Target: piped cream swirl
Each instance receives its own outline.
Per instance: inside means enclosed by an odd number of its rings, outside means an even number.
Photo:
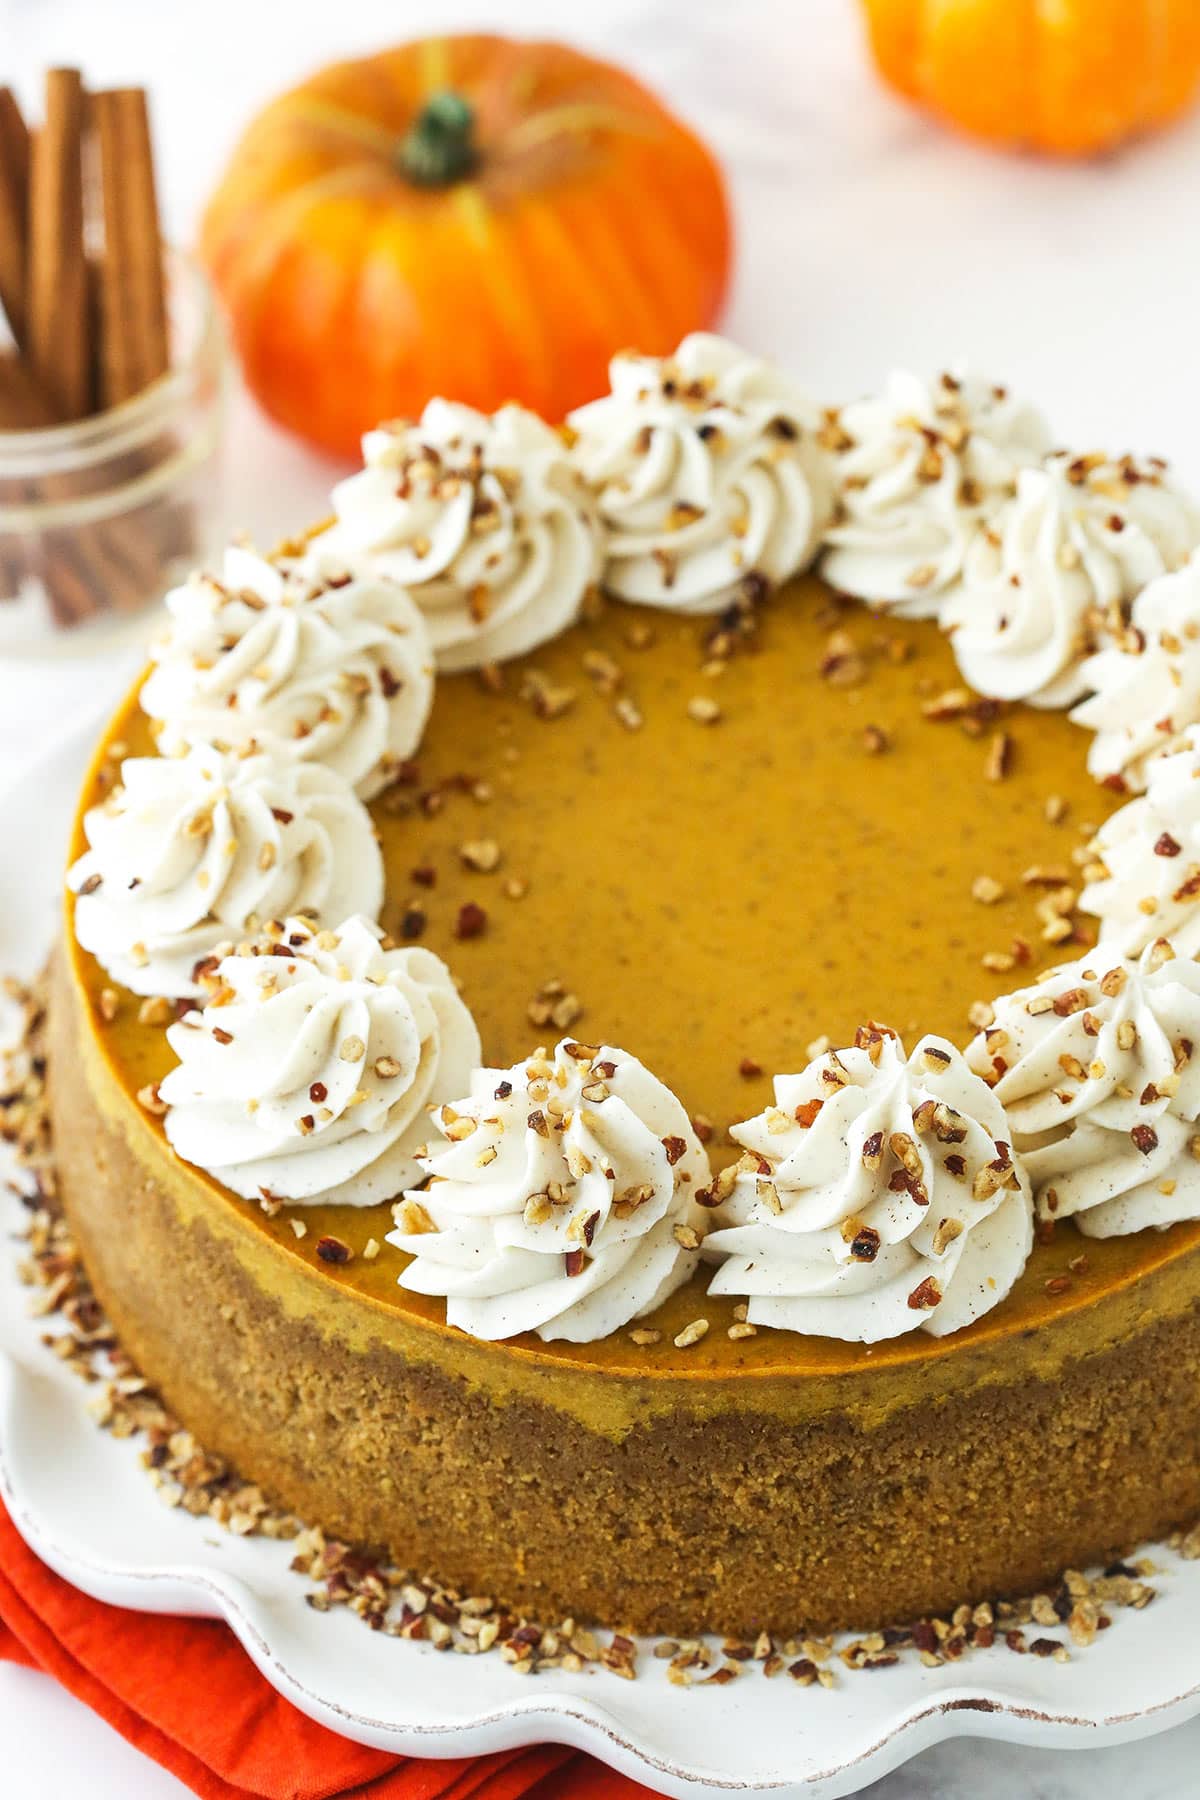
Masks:
[[[416,1153],[427,1132],[427,1109],[460,1091],[481,1056],[478,1032],[443,962],[423,947],[384,949],[377,926],[359,917],[317,933],[306,920],[288,920],[275,940],[224,958],[204,1010],[189,1013],[166,1034],[179,1063],[160,1084],[167,1137],[177,1154],[247,1199],[366,1205],[394,1198],[420,1173]]]
[[[974,1040],[967,1052],[968,1063],[993,1084],[993,1094],[1003,1103],[1036,1193],[1038,1213],[1046,1219],[1073,1217],[1081,1232],[1098,1238],[1118,1235],[1200,1216],[1200,1164],[1194,1150],[1200,1101],[1200,965],[1175,956],[1169,944],[1159,939],[1135,962],[1103,944],[1087,956],[996,1002],[994,1024]]]
[[[334,489],[335,524],[313,540],[309,559],[323,572],[343,567],[384,576],[407,588],[426,620],[439,669],[459,670],[516,657],[559,635],[578,618],[585,595],[600,573],[600,543],[593,505],[559,435],[532,413],[510,404],[491,416],[436,398],[428,403],[419,424],[397,423],[368,433],[363,441],[365,467]]]
[[[571,413],[575,461],[594,490],[607,535],[604,586],[622,599],[685,612],[714,613],[743,596],[751,599],[806,567],[813,558],[831,509],[827,459],[820,443],[821,417],[812,402],[772,365],[713,335],[693,333],[668,360],[624,354],[610,364],[610,394]]]
[[[1154,757],[1181,747],[1187,727],[1200,722],[1200,555],[1194,554],[1183,568],[1152,580],[1134,600],[1129,624],[1084,664],[1079,677],[1091,693],[1071,713],[1072,720],[1095,733],[1088,754],[1088,769],[1097,780],[1139,792],[1147,786]]]
[[[227,551],[221,580],[197,574],[166,597],[171,623],[150,649],[154,665],[141,693],[141,706],[154,723],[159,749],[166,756],[204,741],[233,749],[264,748],[289,759],[321,762],[345,777],[364,799],[377,793],[418,746],[433,699],[433,658],[422,617],[402,588],[379,579],[323,580],[237,547]]]
[[[990,519],[1015,490],[1018,470],[1038,461],[1049,447],[1047,428],[1039,413],[1004,389],[969,375],[943,374],[930,381],[903,371],[893,373],[881,393],[844,406],[838,418],[840,448],[834,464],[837,513],[828,532],[821,573],[835,589],[912,617],[933,617],[960,581],[968,545],[979,523]]]
[[[1177,954],[1189,958],[1200,956],[1200,725],[1185,732],[1180,750],[1147,763],[1147,792],[1126,804],[1107,820],[1088,847],[1093,860],[1079,901],[1080,909],[1101,920],[1101,939],[1127,955],[1137,955],[1161,935],[1169,938]]]
[[[747,1296],[750,1323],[869,1343],[919,1328],[938,1337],[960,1329],[1004,1299],[1023,1269],[1032,1245],[1032,1207],[1028,1178],[1010,1149],[1003,1107],[950,1043],[927,1035],[906,1060],[900,1041],[880,1028],[867,1028],[853,1047],[819,1056],[801,1074],[775,1077],[775,1104],[730,1132],[748,1154],[717,1182],[727,1195],[720,1228],[708,1234],[704,1255],[722,1258],[711,1285],[712,1293]]]
[[[962,584],[943,609],[942,625],[953,634],[953,648],[965,679],[981,695],[1054,707],[1070,705],[1085,692],[1094,665],[1084,661],[1097,642],[1124,627],[1125,607],[1155,578],[1181,565],[1200,536],[1200,516],[1190,499],[1169,483],[1159,464],[1055,453],[1040,468],[1021,471],[1016,497],[971,541]]]
[[[221,945],[293,912],[339,920],[351,913],[377,916],[385,894],[383,864],[369,813],[340,774],[315,764],[281,762],[273,756],[240,757],[199,745],[183,756],[129,759],[121,766],[119,786],[83,818],[89,848],[70,869],[67,882],[75,893],[75,935],[114,979],[139,994],[197,998],[205,991],[195,969]]]
[[[466,1098],[441,1107],[433,1117],[447,1142],[422,1158],[429,1184],[397,1209],[397,1229],[387,1240],[414,1257],[399,1280],[414,1292],[447,1297],[447,1322],[481,1339],[505,1339],[530,1330],[545,1340],[595,1341],[654,1308],[693,1272],[702,1217],[692,1198],[709,1179],[709,1163],[682,1105],[640,1062],[615,1047],[584,1047],[564,1038],[549,1056],[543,1051],[507,1070],[475,1069]]]

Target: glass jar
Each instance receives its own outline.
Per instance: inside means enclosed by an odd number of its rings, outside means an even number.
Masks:
[[[167,266],[172,368],[139,395],[94,416],[50,428],[0,431],[0,658],[53,654],[65,648],[80,654],[146,627],[142,612],[185,572],[220,548],[225,529],[220,454],[231,356],[208,282],[191,260],[171,251]]]

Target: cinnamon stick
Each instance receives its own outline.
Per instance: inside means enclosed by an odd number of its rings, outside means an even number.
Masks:
[[[161,583],[162,563],[148,534],[128,517],[107,523],[47,533],[43,579],[53,614],[61,624],[80,623],[104,611],[134,612],[146,604]]]
[[[44,122],[33,138],[30,172],[27,302],[27,356],[35,378],[62,419],[78,419],[90,410],[91,378],[87,265],[84,250],[82,149],[85,101],[80,75],[75,69],[52,69],[46,78]]]
[[[17,347],[25,336],[25,273],[27,269],[27,235],[29,228],[29,133],[12,88],[0,88],[0,303]],[[19,545],[6,545],[0,551],[0,599],[14,599],[20,590],[25,564]],[[0,369],[0,428],[15,430],[22,427],[22,419],[14,417],[10,425],[2,425],[7,389],[7,369]]]
[[[98,274],[98,339],[99,391],[103,405],[112,405],[140,393],[170,370],[170,338],[163,248],[147,100],[142,88],[104,90],[93,95],[92,112],[96,133],[104,231]],[[149,505],[130,526],[135,541],[122,541],[125,558],[135,569],[146,570],[149,547],[164,566],[190,547],[194,531],[189,508],[180,501],[165,498]],[[174,433],[165,433],[163,438],[142,448],[141,466],[150,466],[175,454]]]
[[[28,199],[30,148],[28,130],[15,97],[9,88],[0,86],[0,300],[14,341],[20,346],[24,341],[26,318]]]
[[[53,423],[53,411],[16,351],[0,352],[0,431],[26,430]],[[24,547],[18,540],[6,538],[0,545],[0,601],[17,597],[27,567]],[[14,500],[21,502],[29,497],[29,486],[24,482],[7,483],[0,475],[0,504]]]
[[[34,378],[28,365],[12,350],[0,357],[0,430],[7,432],[25,432],[56,423],[56,412]],[[16,540],[4,546],[4,558],[0,572],[5,598],[16,599],[25,570],[40,575],[47,588],[50,608],[60,623],[77,618],[77,598],[65,608],[50,589],[49,570],[39,566],[46,546],[35,536],[25,546]],[[6,482],[0,478],[0,502],[15,502],[19,506],[41,498],[40,483],[25,481]]]
[[[104,226],[104,246],[99,269],[100,391],[102,404],[111,406],[142,391],[170,367],[160,224],[145,92],[139,89],[116,89],[97,92],[91,99],[98,143]]]
[[[46,395],[39,387],[28,367],[15,351],[0,352],[0,431],[35,429],[51,425],[56,422],[56,415]]]

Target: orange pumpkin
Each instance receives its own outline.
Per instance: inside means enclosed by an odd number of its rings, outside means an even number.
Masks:
[[[366,59],[333,66],[271,103],[247,130],[208,208],[200,251],[228,308],[248,383],[268,412],[289,428],[333,452],[354,454],[361,432],[383,418],[414,415],[437,392],[488,410],[515,398],[552,420],[607,388],[607,359],[625,346],[665,354],[687,331],[713,323],[723,299],[731,254],[729,217],[721,175],[706,147],[630,75],[562,45],[454,35],[415,43]]]
[[[1170,121],[1191,103],[1200,80],[1200,4],[1195,0],[1006,0],[863,0],[876,63],[892,86],[971,133],[999,143],[1069,156],[1104,151],[1135,135]]]

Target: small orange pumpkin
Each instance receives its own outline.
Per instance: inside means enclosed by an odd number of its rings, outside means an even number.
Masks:
[[[883,75],[898,90],[971,133],[1008,146],[1075,156],[1104,151],[1135,135],[1170,122],[1193,101],[1200,78],[1200,7],[1195,0],[1056,0],[1049,6],[1042,0],[864,0],[874,57]]]
[[[227,305],[248,383],[268,412],[299,434],[335,453],[354,454],[362,431],[386,417],[415,416],[436,392],[487,410],[516,399],[552,420],[607,388],[607,360],[622,347],[666,354],[689,331],[713,323],[723,300],[731,255],[729,215],[720,171],[703,144],[628,74],[564,46],[467,35],[420,41],[367,59],[333,66],[270,104],[248,128],[207,210],[200,251]]]

